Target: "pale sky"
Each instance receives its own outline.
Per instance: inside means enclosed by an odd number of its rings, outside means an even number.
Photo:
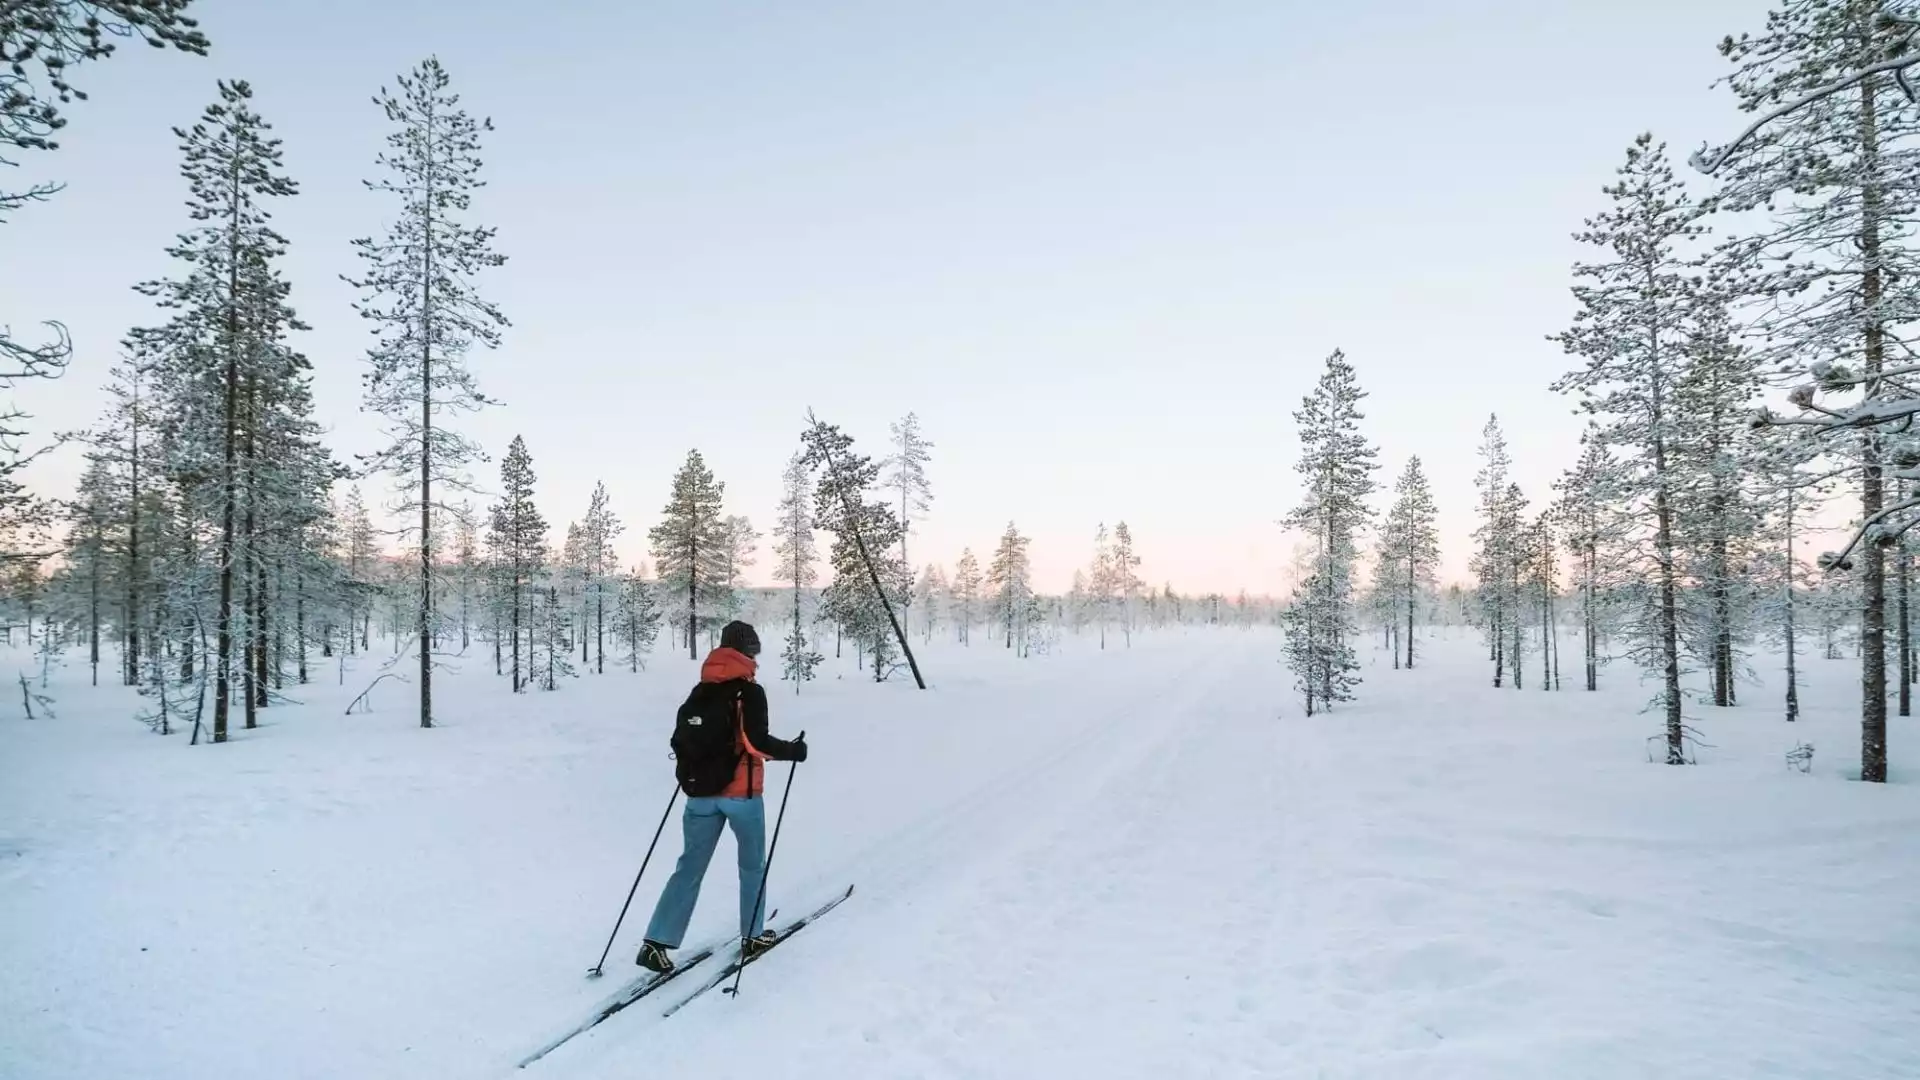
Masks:
[[[1101,521],[1131,523],[1149,580],[1186,591],[1282,590],[1293,543],[1274,522],[1296,502],[1294,410],[1336,346],[1357,365],[1386,488],[1412,453],[1435,481],[1449,578],[1464,574],[1479,430],[1491,411],[1506,425],[1520,483],[1537,503],[1575,455],[1580,422],[1547,387],[1570,363],[1545,336],[1566,326],[1574,232],[1639,130],[1668,140],[1675,158],[1740,128],[1715,43],[1763,24],[1767,4],[1740,0],[1353,0],[1349,3],[978,0],[963,4],[424,0],[197,0],[213,52],[203,59],[133,47],[79,74],[93,100],[73,105],[61,152],[28,157],[24,179],[64,179],[68,190],[0,227],[0,323],[65,320],[78,348],[69,376],[19,393],[41,432],[86,426],[105,403],[99,387],[127,328],[161,320],[132,284],[168,271],[163,249],[186,224],[175,137],[215,96],[216,78],[249,79],[303,191],[279,212],[320,418],[343,460],[378,443],[372,418],[358,410],[365,335],[340,276],[355,269],[350,239],[382,231],[391,206],[362,188],[388,128],[371,95],[431,52],[440,56],[472,111],[494,118],[476,219],[496,226],[508,263],[482,285],[513,321],[501,349],[473,360],[483,390],[506,404],[462,422],[496,457],[521,433],[534,456],[542,508],[559,533],[604,479],[636,560],[687,449],[698,446],[727,488],[729,508],[766,527],[809,406],[880,454],[889,421],[914,409],[934,442],[934,510],[914,548],[916,563],[987,551],[1011,518],[1031,537],[1040,586],[1063,589]],[[49,495],[69,491],[78,465],[67,454],[38,465],[32,482]],[[476,471],[491,491],[497,461]]]

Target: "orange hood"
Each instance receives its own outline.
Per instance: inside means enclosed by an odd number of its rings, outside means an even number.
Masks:
[[[701,670],[701,682],[706,683],[718,683],[736,679],[754,680],[757,670],[757,661],[734,649],[723,647],[712,651],[703,663]]]

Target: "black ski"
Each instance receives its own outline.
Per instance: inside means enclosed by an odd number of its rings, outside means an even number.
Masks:
[[[841,904],[853,894],[854,886],[850,884],[845,892],[837,896],[809,914],[777,929],[774,943],[752,957],[736,956],[734,960],[691,994],[677,1002],[663,1012],[662,1016],[671,1016],[690,1002],[722,984],[769,951],[823,915]]]
[[[712,956],[717,950],[718,946],[707,946],[684,960],[678,962],[672,970],[664,974],[650,973],[636,978],[601,1004],[591,1015],[576,1027],[553,1039],[518,1063],[520,1068],[524,1068],[573,1038],[589,1030]]]

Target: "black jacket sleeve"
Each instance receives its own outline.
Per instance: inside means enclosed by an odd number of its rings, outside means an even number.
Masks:
[[[763,687],[756,683],[745,683],[740,700],[745,734],[752,746],[774,760],[791,760],[795,755],[792,742],[771,736],[768,729],[768,701]]]

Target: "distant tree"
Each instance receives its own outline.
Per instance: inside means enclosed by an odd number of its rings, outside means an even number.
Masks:
[[[930,508],[932,493],[926,470],[933,444],[922,435],[916,413],[911,412],[890,426],[891,451],[885,463],[888,471],[884,483],[888,491],[897,496],[900,526],[900,561],[902,566],[912,567],[907,545],[914,525]]]
[[[512,662],[511,689],[518,694],[534,677],[533,643],[539,629],[532,618],[532,600],[547,557],[546,523],[534,504],[535,475],[524,438],[515,436],[501,465],[501,499],[492,509],[488,542],[494,560]],[[523,667],[522,630],[526,631],[527,650]]]
[[[613,629],[616,638],[625,644],[631,671],[638,673],[645,665],[645,659],[652,651],[660,629],[661,615],[653,584],[645,580],[641,571],[636,570],[619,580],[619,589]]]
[[[965,548],[958,562],[953,582],[952,593],[958,638],[963,645],[970,645],[970,630],[976,619],[976,613],[982,598],[983,577],[977,560],[970,549]]]
[[[946,617],[949,604],[950,588],[944,569],[937,564],[928,564],[924,569],[915,589],[915,604],[922,612],[921,623],[923,640],[930,641]]]
[[[702,608],[709,608],[720,595],[734,551],[734,539],[723,512],[724,484],[716,480],[697,450],[693,450],[674,479],[670,500],[662,511],[662,521],[648,532],[662,587],[683,598],[686,602],[685,627],[689,658],[698,659],[698,636]]]
[[[1126,643],[1130,648],[1134,617],[1134,603],[1142,584],[1136,571],[1142,559],[1136,554],[1130,529],[1124,520],[1115,525],[1111,558],[1112,580]]]
[[[1381,537],[1381,561],[1392,570],[1381,574],[1390,585],[1386,592],[1397,612],[1405,617],[1405,667],[1412,668],[1415,662],[1415,618],[1422,597],[1433,588],[1440,554],[1436,522],[1437,510],[1418,456],[1411,456],[1396,483],[1395,500],[1387,515]]]
[[[996,549],[985,578],[986,585],[993,590],[993,605],[1004,633],[1007,649],[1014,649],[1020,642],[1032,612],[1030,601],[1033,595],[1028,549],[1031,540],[1021,534],[1014,523],[1010,522]]]
[[[801,683],[811,679],[824,657],[811,647],[802,604],[805,594],[817,581],[817,552],[810,498],[811,474],[803,454],[796,453],[789,461],[783,475],[783,494],[776,513],[774,553],[776,557],[775,579],[792,583],[791,623],[785,642],[783,677],[794,682],[797,694]]]
[[[730,515],[724,519],[723,530],[726,538],[724,564],[720,585],[722,596],[721,605],[728,619],[737,618],[744,609],[746,601],[741,594],[746,587],[743,578],[744,571],[754,565],[760,534],[745,515]]]
[[[611,510],[604,482],[597,482],[582,527],[582,549],[587,597],[592,625],[596,673],[605,673],[604,645],[607,603],[607,595],[613,588],[613,576],[617,565],[612,543],[624,530],[624,526]]]
[[[1106,633],[1118,596],[1119,588],[1113,549],[1107,527],[1102,522],[1096,529],[1093,557],[1089,571],[1084,578],[1085,601],[1098,628],[1100,649],[1106,648]]]
[[[1579,463],[1556,484],[1560,496],[1553,509],[1565,544],[1572,559],[1573,583],[1580,602],[1584,656],[1585,689],[1595,692],[1600,664],[1604,598],[1607,594],[1610,560],[1623,541],[1622,526],[1618,513],[1622,476],[1619,464],[1591,427],[1582,438],[1583,451]]]

